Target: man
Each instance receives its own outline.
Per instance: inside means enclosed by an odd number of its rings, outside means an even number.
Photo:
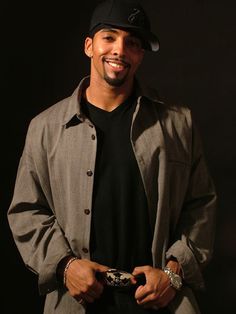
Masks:
[[[44,313],[104,313],[168,313],[200,313],[191,289],[203,289],[202,267],[206,265],[211,257],[214,235],[215,191],[205,163],[199,138],[191,118],[191,112],[186,108],[171,107],[158,100],[157,96],[145,89],[135,78],[135,74],[144,57],[145,50],[157,51],[160,47],[157,38],[151,31],[149,21],[142,7],[135,1],[117,1],[105,0],[95,10],[91,20],[89,36],[85,39],[85,53],[90,58],[91,66],[90,76],[82,80],[72,96],[47,109],[31,121],[18,171],[13,199],[8,212],[9,221],[15,241],[27,267],[39,275],[39,289],[41,294],[47,294]]]

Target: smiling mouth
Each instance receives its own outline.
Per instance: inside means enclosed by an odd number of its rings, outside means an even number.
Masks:
[[[104,59],[104,63],[105,62],[111,67],[115,70],[120,70],[120,71],[125,69],[131,66],[127,63],[123,61],[118,60]]]
[[[126,67],[122,64],[120,64],[113,62],[108,62],[110,61],[107,62],[111,67],[122,70],[123,69]]]

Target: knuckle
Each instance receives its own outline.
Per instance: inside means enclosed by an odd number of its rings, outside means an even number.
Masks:
[[[81,293],[84,294],[88,292],[88,286],[86,285],[81,288]]]
[[[94,280],[93,279],[89,279],[87,282],[87,287],[88,289],[92,287],[94,283]]]

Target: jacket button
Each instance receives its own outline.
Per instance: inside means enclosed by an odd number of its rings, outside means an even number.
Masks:
[[[87,170],[87,174],[88,176],[92,176],[93,174],[94,173],[90,170]]]
[[[88,253],[88,249],[86,248],[82,248],[82,250],[84,253]]]
[[[90,210],[89,209],[85,209],[84,212],[87,216],[88,215],[90,214]]]
[[[94,140],[96,139],[94,138],[96,138],[94,134],[92,134],[91,139]]]

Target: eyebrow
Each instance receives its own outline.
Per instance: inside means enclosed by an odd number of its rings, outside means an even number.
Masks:
[[[109,32],[118,33],[118,31],[116,29],[112,28],[105,28],[101,29],[101,32]]]
[[[104,28],[99,31],[101,32],[110,32],[116,34],[118,33],[118,30],[114,28]],[[137,39],[141,40],[139,36],[133,32],[127,31],[126,31],[128,34],[128,36],[137,38]]]

